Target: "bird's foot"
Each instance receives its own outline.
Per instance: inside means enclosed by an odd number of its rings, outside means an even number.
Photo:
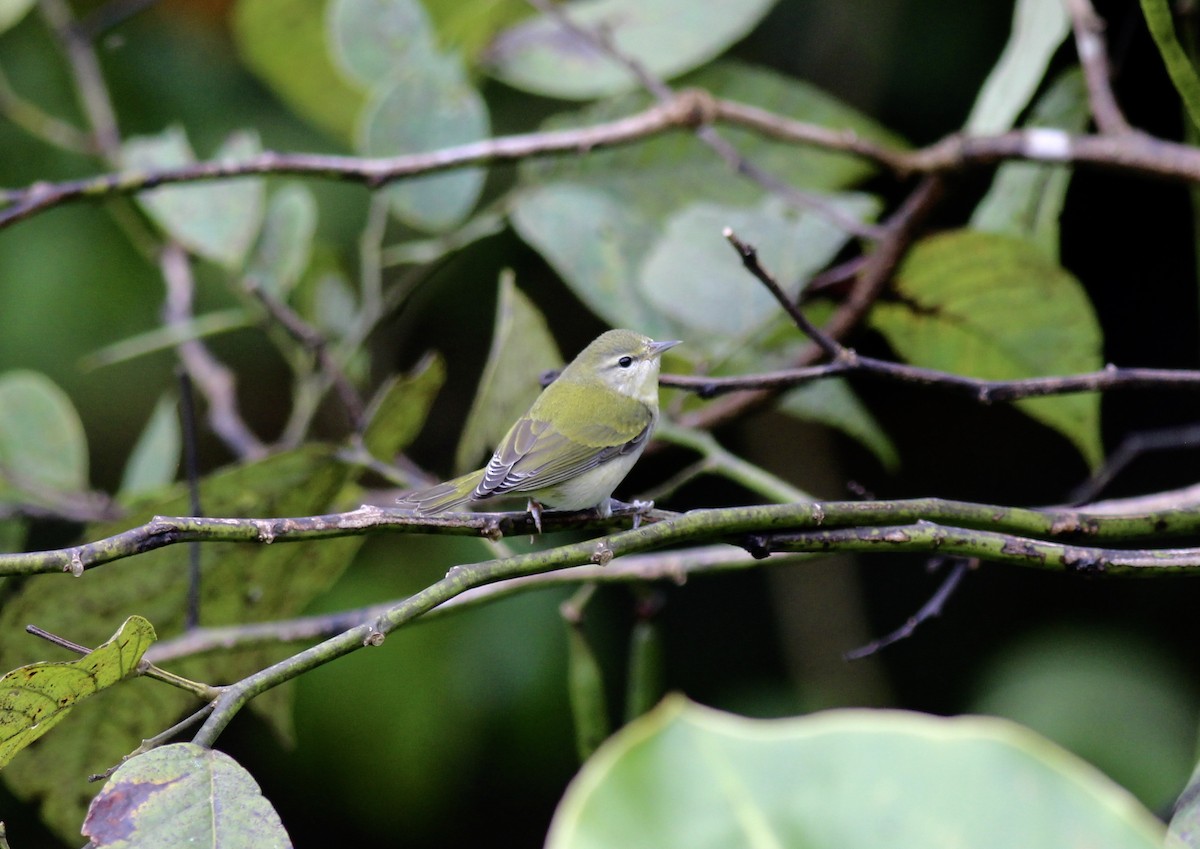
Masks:
[[[606,510],[601,515],[606,516],[611,515],[613,509],[632,514],[632,528],[636,530],[640,525],[641,519],[654,508],[654,502],[650,500],[636,500],[628,503],[610,498],[605,504]]]
[[[531,497],[528,501],[527,510],[531,517],[538,534],[542,534],[542,523],[541,519],[543,510],[542,504]]]

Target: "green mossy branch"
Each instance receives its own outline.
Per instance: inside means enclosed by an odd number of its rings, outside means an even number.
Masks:
[[[1083,510],[1049,508],[1029,509],[929,498],[891,501],[817,502],[699,510],[681,514],[655,510],[641,516],[644,526],[596,542],[611,547],[613,556],[678,544],[723,540],[739,543],[746,534],[764,537],[755,545],[769,550],[772,535],[811,530],[825,531],[931,522],[942,525],[1050,540],[1113,542],[1165,539],[1200,534],[1200,517],[1193,511],[1180,509],[1122,514],[1089,513]],[[379,532],[466,535],[493,539],[536,532],[530,515],[524,512],[418,515],[407,512],[365,506],[345,513],[276,519],[240,518],[155,517],[143,525],[97,541],[50,551],[0,554],[0,576],[66,572],[77,574],[99,565],[184,541],[253,543],[298,542]],[[590,512],[546,512],[544,526],[548,531],[610,528],[614,522],[632,522],[638,510],[624,507],[605,520]],[[853,536],[830,538],[825,550],[862,550]],[[902,548],[924,552],[925,535],[918,534]],[[997,556],[994,547],[988,545],[966,554],[988,558]],[[1095,560],[1109,559],[1105,549],[1095,548]]]

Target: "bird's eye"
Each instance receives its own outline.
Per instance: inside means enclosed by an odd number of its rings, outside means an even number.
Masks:
[[[633,358],[629,356],[622,356],[618,361],[618,365],[622,368],[629,368],[633,362]]]

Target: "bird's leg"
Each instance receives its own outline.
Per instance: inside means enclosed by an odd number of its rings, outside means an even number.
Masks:
[[[603,518],[610,515],[614,509],[632,512],[632,529],[638,529],[642,516],[654,509],[654,502],[650,500],[644,501],[622,502],[611,497],[604,504],[597,508]]]
[[[536,500],[532,498],[528,499],[527,511],[531,516],[538,533],[542,534],[542,524],[541,520],[542,514],[542,505]]]

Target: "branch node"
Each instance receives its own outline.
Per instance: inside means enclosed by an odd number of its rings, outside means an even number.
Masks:
[[[615,556],[613,551],[606,541],[602,539],[596,543],[595,549],[589,558],[589,562],[601,566],[606,566]]]
[[[69,564],[64,567],[64,571],[68,572],[75,577],[81,577],[85,570],[85,565],[78,549],[74,549],[71,554]]]
[[[267,521],[254,522],[258,534],[258,538],[261,543],[269,545],[275,541],[276,536],[271,522]]]
[[[490,518],[480,530],[481,536],[492,542],[498,542],[502,540],[504,535],[499,521]]]
[[[378,647],[385,641],[386,635],[375,626],[372,629],[363,640],[363,647]]]
[[[771,552],[767,544],[767,537],[763,535],[750,535],[744,540],[743,545],[746,551],[756,560],[763,560],[770,556]]]
[[[681,126],[694,129],[713,124],[719,119],[719,108],[716,99],[710,92],[697,88],[688,88],[678,92],[670,108],[671,119]]]

